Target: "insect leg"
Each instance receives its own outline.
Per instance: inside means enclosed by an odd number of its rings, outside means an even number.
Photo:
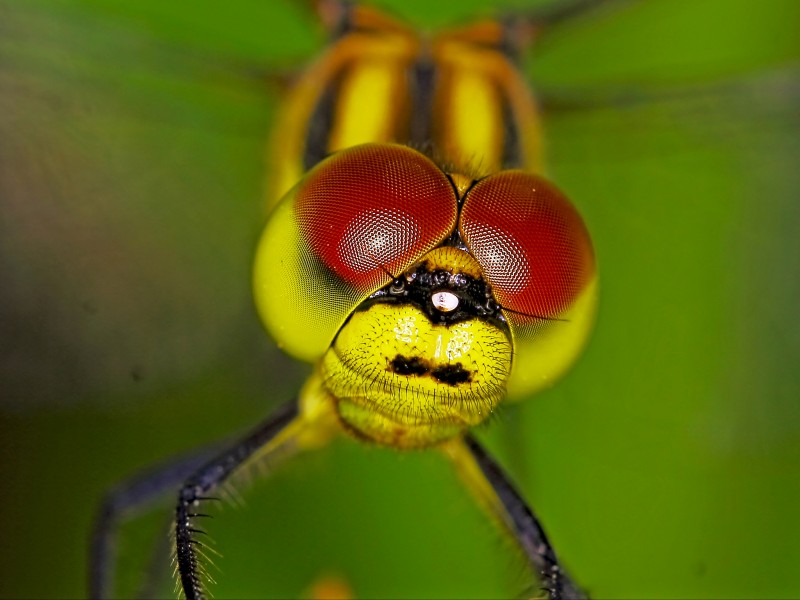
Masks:
[[[89,545],[88,596],[94,599],[107,598],[113,590],[115,565],[116,535],[119,526],[133,512],[144,508],[169,491],[173,491],[190,475],[204,464],[219,451],[219,444],[201,447],[190,454],[179,457],[154,469],[150,469],[115,487],[106,494],[96,516]]]
[[[559,561],[538,519],[501,468],[475,439],[468,435],[463,438],[452,441],[442,446],[445,453],[454,463],[462,478],[479,501],[492,515],[519,543],[540,579],[540,584],[547,592],[550,600],[575,599],[585,599],[586,595],[571,579]]]
[[[325,419],[333,414],[323,411],[303,410],[296,401],[280,409],[245,437],[220,453],[189,476],[180,489],[175,515],[175,535],[178,575],[186,600],[199,600],[206,597],[203,587],[202,542],[194,535],[202,532],[194,527],[194,519],[200,514],[198,510],[201,502],[208,499],[215,488],[224,483],[240,467],[253,460],[273,460],[290,452],[315,447],[327,442],[336,422]]]

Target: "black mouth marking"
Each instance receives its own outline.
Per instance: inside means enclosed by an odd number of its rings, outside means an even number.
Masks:
[[[442,383],[453,386],[471,382],[472,378],[472,373],[468,370],[464,369],[461,363],[457,363],[433,368],[428,360],[418,357],[407,357],[402,355],[398,355],[388,363],[387,370],[396,374],[406,376],[424,376],[430,374],[431,377]]]
[[[446,384],[456,386],[463,383],[467,383],[471,381],[471,372],[463,368],[460,363],[457,363],[436,368],[432,372],[432,376],[439,381]]]

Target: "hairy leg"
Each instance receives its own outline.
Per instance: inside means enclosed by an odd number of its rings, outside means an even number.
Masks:
[[[468,435],[443,445],[442,449],[455,465],[461,477],[481,504],[519,544],[539,578],[539,582],[551,600],[574,599],[585,599],[586,595],[569,576],[561,564],[538,519],[501,468],[475,439]]]

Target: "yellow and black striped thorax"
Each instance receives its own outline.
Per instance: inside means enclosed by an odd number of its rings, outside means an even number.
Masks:
[[[522,168],[534,172],[541,172],[539,119],[533,97],[517,66],[518,59],[513,27],[494,20],[426,36],[368,7],[349,5],[337,19],[331,43],[316,61],[301,75],[284,102],[272,143],[269,195],[271,203],[278,200],[300,177],[330,153],[363,143],[400,143],[419,149],[450,171],[479,176],[510,168]]]
[[[291,355],[318,364],[305,395],[334,404],[344,425],[356,435],[393,446],[416,447],[437,443],[485,420],[507,395],[521,397],[551,384],[573,362],[588,336],[595,309],[596,272],[591,240],[580,216],[566,197],[541,175],[538,121],[532,94],[515,64],[511,28],[492,20],[432,36],[419,34],[365,7],[344,9],[334,40],[300,77],[287,96],[272,145],[269,200],[273,208],[257,251],[254,276],[255,296],[262,320],[279,345]]]

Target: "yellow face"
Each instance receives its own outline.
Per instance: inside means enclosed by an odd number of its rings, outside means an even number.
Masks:
[[[343,150],[320,162],[279,202],[266,228],[257,253],[254,283],[258,307],[264,322],[281,347],[298,358],[319,362],[302,400],[333,405],[344,427],[356,436],[398,448],[423,447],[442,442],[487,419],[510,390],[521,396],[549,384],[571,364],[589,332],[595,304],[595,268],[591,244],[582,220],[566,198],[542,178],[519,171],[502,171],[478,180],[446,173],[422,153],[400,145],[368,144]]]
[[[512,344],[509,330],[498,314],[479,316],[471,287],[486,290],[485,283],[471,275],[479,271],[477,264],[465,251],[452,247],[443,247],[428,253],[404,275],[396,279],[384,294],[365,302],[354,312],[341,329],[320,363],[319,373],[344,423],[357,435],[397,447],[419,447],[441,441],[483,421],[504,397],[512,359]]]

